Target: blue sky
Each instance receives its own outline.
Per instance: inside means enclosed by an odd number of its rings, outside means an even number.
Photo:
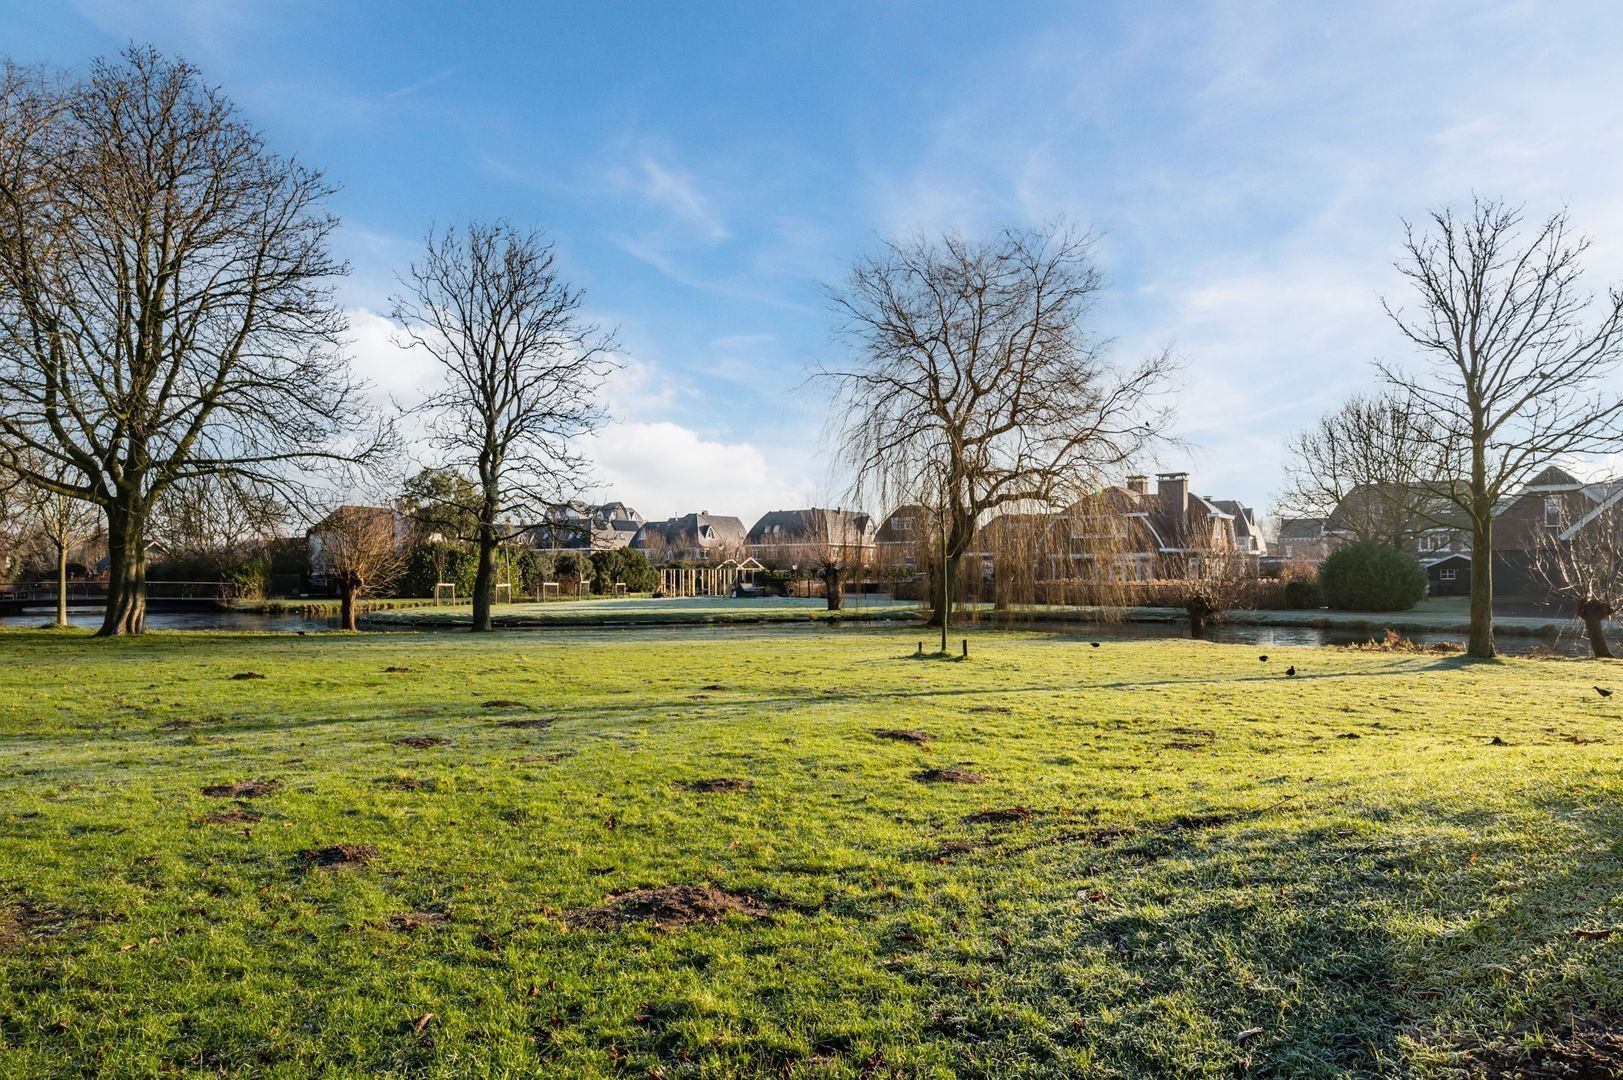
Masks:
[[[138,40],[193,59],[283,151],[321,168],[339,185],[340,251],[354,267],[340,294],[354,321],[356,363],[384,389],[408,396],[432,374],[390,345],[386,298],[429,224],[498,217],[546,228],[595,317],[619,330],[623,368],[608,389],[617,420],[594,444],[600,495],[620,497],[652,517],[699,509],[751,518],[772,507],[840,500],[820,439],[824,410],[805,373],[834,348],[821,288],[882,236],[1068,219],[1095,228],[1111,287],[1098,313],[1122,360],[1170,346],[1184,359],[1178,433],[1191,445],[1147,466],[1190,468],[1197,492],[1268,506],[1288,432],[1370,381],[1371,358],[1403,359],[1378,298],[1403,296],[1392,265],[1403,219],[1479,190],[1547,211],[1564,204],[1596,242],[1590,262],[1596,288],[1623,277],[1623,125],[1618,122],[1623,14],[1613,3],[1136,3],[510,4],[0,0],[0,39],[11,58],[70,67]]]

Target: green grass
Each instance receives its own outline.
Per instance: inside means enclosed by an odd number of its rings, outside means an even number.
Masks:
[[[917,631],[802,628],[474,635],[248,636],[178,633],[117,642],[23,631],[0,632],[0,1076],[507,1077],[553,1076],[1452,1076],[1483,1045],[1565,1039],[1572,1025],[1616,1020],[1623,1008],[1623,939],[1572,934],[1623,922],[1623,777],[1618,704],[1591,691],[1612,669],[1589,661],[1500,661],[1303,649],[1273,653],[1195,642],[1087,643],[1039,636],[979,636],[966,663],[912,660]],[[571,926],[564,913],[631,888],[706,883],[759,898],[773,914],[667,931],[640,924],[605,930]],[[252,778],[279,779],[282,788],[247,804],[264,818],[251,826],[202,823],[234,802],[202,796],[203,785]],[[364,868],[308,868],[298,853],[336,843],[373,843],[380,857]],[[921,784],[914,774],[949,765],[983,773],[982,785]],[[409,932],[389,928],[391,914],[446,912],[449,923]],[[1024,823],[974,824],[965,815],[1023,806],[1039,813]],[[753,790],[702,795],[681,781],[746,777]],[[882,727],[927,731],[928,747],[874,737]],[[422,733],[451,741],[413,750],[391,740]]]

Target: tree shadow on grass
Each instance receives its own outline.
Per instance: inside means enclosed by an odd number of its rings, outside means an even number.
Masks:
[[[1504,1045],[1518,1028],[1559,1039],[1572,1030],[1572,1015],[1600,1020],[1623,1011],[1623,961],[1601,941],[1573,938],[1566,924],[1613,901],[1623,862],[1623,813],[1587,811],[1562,839],[1572,873],[1528,875],[1513,895],[1490,900],[1494,870],[1477,856],[1487,850],[1507,874],[1537,858],[1537,852],[1456,829],[1449,812],[1412,811],[1391,827],[1370,829],[1357,814],[1293,826],[1286,813],[1204,829],[1144,829],[1109,845],[1067,844],[1025,851],[1027,862],[980,853],[972,897],[958,913],[957,937],[976,944],[913,956],[907,969],[936,1002],[932,1031],[967,1074],[1040,1075],[1092,1067],[1107,1075],[1393,1076],[1418,1074],[1469,1075],[1474,1045]]]

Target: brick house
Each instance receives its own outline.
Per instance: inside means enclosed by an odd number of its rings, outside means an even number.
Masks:
[[[1557,466],[1546,467],[1514,495],[1503,500],[1494,510],[1494,593],[1497,598],[1546,600],[1544,589],[1530,571],[1540,544],[1570,542],[1580,531],[1593,526],[1604,512],[1623,502],[1623,478],[1585,483]]]

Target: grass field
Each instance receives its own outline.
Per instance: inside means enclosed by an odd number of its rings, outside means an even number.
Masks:
[[[1504,661],[1307,649],[1275,653],[1180,640],[1104,645],[1035,636],[980,636],[967,662],[910,659],[918,636],[886,628],[261,637],[186,633],[107,643],[65,633],[0,632],[0,1076],[509,1077],[547,1076],[1503,1076],[1510,1062],[1618,1067],[1623,996],[1623,851],[1622,706],[1593,692],[1613,670],[1590,661]]]

